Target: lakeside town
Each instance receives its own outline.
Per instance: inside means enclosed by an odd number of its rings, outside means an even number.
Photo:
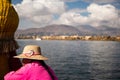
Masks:
[[[86,30],[82,29],[82,30],[72,26],[66,25],[62,25],[62,24],[60,25],[49,25],[42,28],[32,28],[21,30],[21,29],[16,31],[15,36],[16,39],[27,39],[42,40],[88,40],[95,41],[93,40],[102,41],[120,41],[120,34],[119,30],[106,31],[102,30],[97,30],[91,31],[87,29],[88,30],[84,29]]]
[[[61,35],[59,36],[20,36],[15,38],[18,39],[28,39],[41,40],[88,40],[95,41],[93,40],[100,41],[120,41],[120,36],[80,36],[76,35],[70,36]]]

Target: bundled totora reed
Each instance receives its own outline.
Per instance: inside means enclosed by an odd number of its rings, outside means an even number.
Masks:
[[[17,55],[16,52],[17,47],[18,49],[18,45],[14,38],[14,34],[18,26],[19,20],[18,14],[17,13],[11,3],[11,0],[0,0],[0,80],[4,80],[4,75],[10,71],[12,70],[16,70],[21,67],[21,63],[19,59],[14,59],[13,56]]]
[[[18,46],[15,40],[14,39],[14,34],[18,26],[19,20],[18,16],[15,10],[12,5],[10,0],[0,0],[0,54],[5,53],[9,53],[7,52],[15,50],[19,47]]]

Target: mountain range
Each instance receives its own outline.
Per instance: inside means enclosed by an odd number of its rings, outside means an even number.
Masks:
[[[18,29],[15,34],[15,36],[22,35],[27,36],[31,36],[35,35],[44,36],[49,35],[47,36],[52,35],[78,35],[82,36],[87,35],[106,35],[111,36],[120,35],[120,30],[119,29],[115,29],[103,30],[96,29],[86,25],[87,26],[83,25],[85,26],[75,27],[68,25],[49,25],[49,26],[38,28],[32,28],[21,30],[23,29]]]

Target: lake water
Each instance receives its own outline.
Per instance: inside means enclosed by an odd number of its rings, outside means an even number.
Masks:
[[[17,40],[19,44],[20,48],[16,51],[19,53],[21,53],[24,46],[28,44],[35,44],[41,46],[42,52],[45,56],[49,57],[49,60],[45,62],[50,65],[55,72],[59,79],[60,80],[120,80],[120,42],[108,41],[75,41],[49,40],[43,40],[39,41],[31,40]]]

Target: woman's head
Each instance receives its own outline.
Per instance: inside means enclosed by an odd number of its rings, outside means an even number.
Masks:
[[[40,46],[34,45],[28,45],[24,47],[23,51],[20,55],[16,56],[13,57],[16,58],[24,58],[28,59],[41,60],[48,60],[48,58],[42,55]]]
[[[32,60],[30,59],[22,59],[22,65],[24,65],[28,63],[31,63]]]
[[[23,65],[36,61],[42,64],[43,65],[45,65],[45,62],[42,60],[36,60],[23,58],[22,61],[22,65]]]

